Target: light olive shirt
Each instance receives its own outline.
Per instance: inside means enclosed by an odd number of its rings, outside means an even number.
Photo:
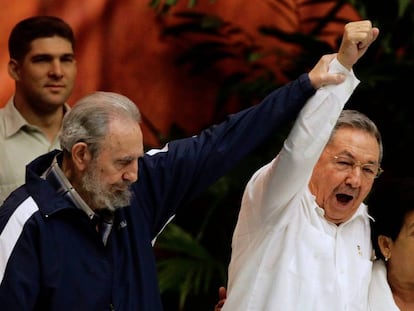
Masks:
[[[47,138],[39,128],[28,123],[15,107],[11,97],[6,106],[0,109],[0,206],[8,195],[14,190],[25,182],[25,166],[37,157],[54,149],[60,149],[59,141],[57,136],[51,144]],[[65,112],[70,109],[68,105],[65,105]]]

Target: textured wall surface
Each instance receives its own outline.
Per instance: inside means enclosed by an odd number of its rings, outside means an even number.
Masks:
[[[7,49],[7,39],[11,29],[20,19],[34,15],[56,15],[64,19],[73,27],[77,40],[78,77],[74,92],[69,102],[72,106],[82,95],[97,90],[116,91],[130,97],[140,108],[147,121],[143,125],[144,134],[146,145],[159,146],[159,141],[150,129],[149,123],[162,135],[166,135],[172,124],[176,124],[188,134],[192,134],[202,126],[211,123],[212,111],[219,83],[218,75],[202,76],[191,76],[186,68],[175,63],[176,58],[182,50],[182,42],[161,35],[162,27],[176,22],[172,13],[185,9],[187,1],[181,0],[178,6],[171,11],[169,16],[158,18],[146,0],[120,0],[114,1],[92,0],[32,0],[28,1],[3,1],[0,13],[0,28],[2,32],[0,39],[0,108],[13,93],[14,83],[7,73],[8,54]],[[319,6],[307,6],[306,1],[226,0],[217,0],[213,5],[206,0],[201,2],[193,11],[208,12],[218,15],[241,28],[268,52],[275,48],[290,48],[268,37],[258,35],[258,25],[274,25],[287,32],[296,32],[309,33],[312,26],[312,16],[329,14],[335,1]],[[343,24],[330,24],[321,39],[333,45],[343,29]],[[350,20],[355,20],[359,17],[352,8],[347,7],[336,13],[339,17]],[[275,59],[265,59],[276,75],[280,75],[281,66]],[[231,71],[237,62],[216,70]]]

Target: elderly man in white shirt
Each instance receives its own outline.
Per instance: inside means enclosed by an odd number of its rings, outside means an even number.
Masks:
[[[222,311],[321,310],[367,310],[368,289],[372,267],[369,217],[363,201],[370,191],[375,178],[381,173],[382,144],[380,135],[374,123],[365,116],[355,111],[342,110],[359,81],[352,72],[352,67],[377,37],[380,31],[368,21],[359,21],[346,24],[341,46],[336,58],[330,64],[329,72],[341,72],[347,76],[343,84],[326,86],[319,89],[302,110],[280,152],[274,160],[257,171],[248,183],[242,201],[241,209],[232,244],[232,254],[229,270],[228,295]]]

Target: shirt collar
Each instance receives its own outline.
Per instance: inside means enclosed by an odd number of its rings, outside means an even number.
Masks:
[[[70,201],[79,209],[84,211],[91,220],[96,216],[95,212],[90,208],[73,187],[59,166],[59,159],[61,163],[62,153],[58,153],[55,157],[50,167],[46,170],[42,176],[42,178],[46,180],[56,189],[57,193],[62,195]]]
[[[367,205],[365,203],[361,203],[357,210],[356,211],[351,217],[351,218],[346,221],[345,222],[340,224],[339,226],[342,226],[354,221],[357,219],[362,219],[365,223],[369,224],[369,219],[373,220],[373,219],[368,213]],[[326,211],[322,208],[317,205],[316,201],[316,197],[311,193],[309,189],[307,189],[310,195],[313,197],[314,201],[314,207],[316,212],[320,217],[324,218],[325,212]]]
[[[14,104],[14,95],[7,103],[4,108],[5,115],[6,117],[4,121],[5,123],[5,134],[6,138],[11,137],[25,127],[30,128],[38,128],[30,124],[27,121],[16,108]],[[70,110],[70,106],[66,103],[64,105],[64,115]]]
[[[12,97],[7,103],[5,107],[4,108],[5,116],[6,116],[4,121],[5,123],[5,133],[6,137],[10,137],[16,133],[22,128],[27,125],[29,125],[28,123],[19,112],[14,105],[14,97]]]

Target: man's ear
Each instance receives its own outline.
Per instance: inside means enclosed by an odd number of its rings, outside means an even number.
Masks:
[[[92,159],[92,154],[91,154],[87,144],[83,142],[79,142],[75,144],[74,144],[71,152],[73,163],[77,168],[80,172],[85,170]]]
[[[391,256],[393,242],[391,238],[384,235],[379,235],[378,238],[378,244],[382,254],[385,258],[390,258]]]
[[[13,60],[15,59],[10,59],[8,63],[8,72],[11,78],[17,81],[20,79],[20,66],[18,62],[19,61]]]

